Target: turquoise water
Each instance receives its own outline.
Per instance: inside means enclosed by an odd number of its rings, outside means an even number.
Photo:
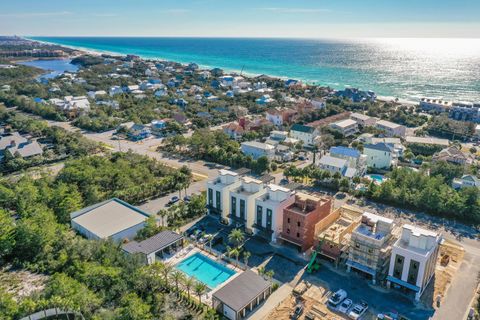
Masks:
[[[200,281],[206,285],[211,289],[213,289],[231,277],[235,272],[229,268],[222,265],[198,252],[185,259],[176,265],[176,268],[188,275],[188,276],[193,277]]]
[[[369,177],[373,180],[381,184],[385,179],[384,176],[376,174],[371,174],[367,176]]]
[[[33,37],[33,39],[102,52],[139,55],[145,58],[160,58],[185,63],[194,62],[207,67],[219,67],[228,70],[242,70],[249,74],[265,74],[274,76],[294,78],[339,89],[348,85],[376,91],[378,95],[394,97],[415,101],[422,97],[440,97],[457,100],[480,101],[480,39],[373,39],[351,40],[289,39],[217,38],[99,37]]]
[[[69,59],[52,59],[50,60],[35,60],[31,61],[19,62],[19,64],[36,67],[44,70],[49,71],[37,78],[41,80],[44,79],[50,79],[55,77],[65,72],[75,72],[79,69],[77,66],[70,63],[72,61]]]

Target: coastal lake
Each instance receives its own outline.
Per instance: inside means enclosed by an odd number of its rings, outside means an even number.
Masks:
[[[48,60],[33,60],[29,61],[19,62],[19,64],[35,67],[47,71],[45,74],[39,76],[37,79],[39,81],[51,79],[65,72],[74,72],[78,71],[78,67],[71,63],[71,59],[52,59]]]
[[[144,58],[163,59],[184,63],[195,62],[204,67],[219,67],[229,71],[236,70],[252,75],[262,74],[299,79],[311,83],[342,89],[347,86],[359,87],[365,90],[373,90],[379,95],[415,101],[422,97],[441,97],[452,100],[480,101],[480,39],[437,39],[433,38],[415,39],[292,39],[242,38],[181,38],[149,37],[34,37],[30,39],[94,51],[138,55]]]

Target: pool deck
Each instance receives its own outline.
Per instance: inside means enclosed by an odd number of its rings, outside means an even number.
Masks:
[[[216,262],[224,265],[234,271],[235,273],[225,281],[213,289],[208,289],[207,293],[203,296],[202,301],[208,305],[212,305],[212,295],[218,290],[231,281],[244,271],[244,270],[229,263],[221,259],[221,255],[217,256],[208,251],[201,248],[192,244],[190,244],[173,255],[161,260],[161,262],[174,266],[196,253],[200,253]],[[212,253],[216,251],[212,249]]]

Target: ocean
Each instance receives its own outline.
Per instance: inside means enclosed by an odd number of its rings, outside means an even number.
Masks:
[[[229,71],[242,71],[246,74],[253,75],[263,74],[280,77],[299,79],[306,82],[341,89],[347,86],[376,91],[377,95],[415,101],[422,97],[433,97],[459,101],[480,101],[480,39],[361,39],[349,40],[234,38],[179,38],[157,37],[31,37],[30,39],[49,42],[93,51],[123,54],[134,54],[146,58],[157,58],[185,63],[194,62],[203,67],[219,67]]]

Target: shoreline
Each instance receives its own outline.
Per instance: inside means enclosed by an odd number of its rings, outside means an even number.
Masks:
[[[125,57],[128,54],[105,50],[93,49],[71,45],[66,45],[48,41],[32,39],[31,38],[23,37],[24,39],[45,44],[56,45],[67,48],[87,54],[95,56],[101,56],[105,54],[115,56]],[[282,76],[259,73],[257,74],[229,68],[220,68],[228,73],[234,73],[241,74],[248,78],[254,78],[263,75],[275,79],[283,80],[292,79],[298,80],[308,85],[319,87],[328,88],[335,90],[338,90],[330,87],[330,86],[312,82],[302,79],[291,78],[287,76]],[[398,97],[378,95],[377,100],[379,102],[401,104],[409,106],[415,106],[419,104],[419,101],[415,101],[402,98],[398,98],[397,102],[394,100]],[[167,59],[160,56],[154,58],[141,55],[135,55],[146,61],[156,60],[166,62],[178,63],[183,65],[187,65],[190,63],[197,63],[193,61],[187,62]],[[202,70],[208,70],[221,67],[199,64],[199,68]],[[69,55],[69,58],[72,59],[80,55]],[[354,86],[345,86],[345,88],[350,87],[356,87]],[[31,59],[35,61],[39,59]]]

